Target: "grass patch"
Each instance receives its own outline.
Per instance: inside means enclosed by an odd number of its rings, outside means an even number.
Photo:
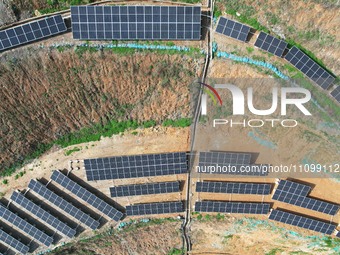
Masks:
[[[168,255],[180,255],[185,254],[184,250],[182,249],[180,249],[174,248],[170,250],[167,254]]]
[[[81,147],[79,148],[80,147],[75,147],[75,148],[68,150],[66,150],[64,154],[66,155],[64,156],[68,156],[75,152],[80,151],[81,151],[82,148]]]
[[[253,52],[254,52],[254,48],[250,47],[246,47],[246,49],[249,55],[250,54]]]
[[[280,250],[282,249],[277,248],[273,249],[264,255],[275,255],[279,252],[283,250]]]
[[[192,121],[190,118],[181,118],[183,119],[175,120],[166,120],[163,122],[163,126],[167,127],[171,126],[172,127],[187,127],[191,125]]]

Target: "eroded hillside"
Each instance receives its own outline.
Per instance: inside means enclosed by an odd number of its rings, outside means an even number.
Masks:
[[[0,84],[1,88],[0,99],[0,169],[4,169],[34,150],[39,144],[51,142],[65,134],[95,123],[105,123],[109,120],[123,120],[132,119],[138,121],[152,120],[159,121],[168,118],[178,118],[190,116],[189,90],[188,86],[201,69],[201,62],[185,55],[168,55],[152,53],[117,54],[110,51],[86,52],[81,54],[71,49],[60,52],[58,50],[40,49],[25,51],[19,49],[12,53],[4,54],[1,59],[0,70]]]

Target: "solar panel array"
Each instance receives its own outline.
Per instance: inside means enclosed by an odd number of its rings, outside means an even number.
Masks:
[[[84,162],[87,177],[87,181],[98,180],[117,179],[132,178],[179,174],[187,173],[188,170],[186,152],[177,152],[175,153],[151,154],[141,155],[123,156],[107,158],[89,159],[85,159]]]
[[[71,13],[73,38],[84,40],[200,40],[201,30],[201,7],[197,6],[71,6]]]
[[[336,235],[336,236],[340,238],[340,231],[338,231]]]
[[[287,224],[311,230],[325,234],[331,235],[333,232],[336,226],[331,224],[309,218],[286,212],[279,210],[272,210],[271,215],[270,213],[269,219],[281,222]]]
[[[16,203],[24,208],[40,219],[45,222],[64,235],[70,238],[74,237],[76,234],[76,230],[73,229],[40,207],[25,197],[25,196],[18,192],[13,192],[11,199],[12,200]]]
[[[0,31],[0,51],[4,50],[20,45],[30,42],[36,41],[40,39],[65,32],[67,29],[65,24],[61,15],[56,15],[35,21],[19,26]]]
[[[265,171],[265,169],[268,169],[268,165],[250,165],[251,159],[251,154],[247,153],[240,153],[218,152],[199,152],[199,159],[198,168],[201,173],[209,173],[209,169],[220,167],[221,169],[225,169],[222,167],[226,167],[226,171],[217,172],[217,171],[213,172],[214,174],[221,173],[219,174],[241,175],[260,176],[264,176],[268,175],[268,171]],[[255,167],[255,171],[245,171],[241,168],[249,167]],[[228,169],[229,166],[232,167],[230,171]]]
[[[302,196],[307,196],[311,190],[311,187],[307,185],[291,181],[287,180],[280,180],[277,190],[283,190],[288,192],[291,193]]]
[[[95,208],[112,219],[116,221],[118,221],[123,217],[123,213],[119,211],[115,208],[99,198],[78,184],[60,172],[58,171],[54,171],[51,177],[51,179],[74,194],[75,195]]]
[[[4,231],[0,228],[0,241],[12,248],[19,252],[23,254],[25,254],[29,252],[29,247],[26,245],[22,243]]]
[[[87,214],[82,211],[74,206],[70,203],[59,196],[50,190],[45,186],[39,182],[35,180],[31,180],[28,186],[30,189],[63,211],[78,220],[83,224],[92,229],[93,230],[97,229],[99,227],[100,223]]]
[[[0,218],[2,218],[16,227],[25,233],[41,243],[47,246],[51,245],[53,241],[53,238],[49,236],[29,223],[24,220],[6,208],[2,205],[0,205]]]
[[[250,27],[242,24],[238,22],[222,17],[221,16],[217,25],[216,32],[238,40],[241,41],[245,42],[247,39],[248,35],[250,31]]]
[[[304,185],[288,181],[281,181],[273,196],[273,199],[276,200],[305,208],[316,211],[331,215],[335,215],[339,209],[339,205],[337,205],[326,202],[311,198],[305,197],[308,193],[304,192],[296,187],[302,186],[307,186]],[[308,188],[311,189],[307,185]]]
[[[209,212],[230,213],[251,214],[268,214],[268,213],[270,209],[270,204],[268,203],[257,203],[235,202],[229,202],[209,201],[199,201],[195,203],[195,211],[198,212]]]
[[[200,192],[221,193],[226,193],[243,194],[247,194],[266,195],[270,194],[271,188],[271,184],[267,184],[247,183],[225,182],[219,182],[207,181],[205,182],[197,182],[196,185],[196,192]]]
[[[112,187],[110,189],[111,197],[118,197],[131,196],[146,195],[155,194],[168,193],[179,192],[180,190],[180,182],[176,181],[172,182],[153,183],[141,184],[137,184],[120,186]]]
[[[331,92],[331,96],[334,98],[340,103],[340,86],[338,86]]]
[[[327,89],[331,86],[335,79],[334,77],[314,61],[299,49],[298,48],[294,46],[289,51],[285,57],[286,60],[288,61],[303,73],[317,84],[323,89]]]
[[[184,211],[183,203],[181,202],[162,202],[160,203],[155,203],[139,204],[131,205],[126,207],[126,212],[128,216],[146,215],[153,214],[162,214],[175,213],[179,213]]]
[[[255,46],[261,49],[271,53],[277,56],[282,57],[283,54],[287,46],[287,42],[284,41],[274,37],[266,33],[262,32],[261,31],[255,43]]]

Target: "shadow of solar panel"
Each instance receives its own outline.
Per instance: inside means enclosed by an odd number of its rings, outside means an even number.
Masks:
[[[331,96],[334,98],[340,103],[340,86],[338,86],[331,92]]]
[[[250,27],[247,26],[229,19],[222,17],[220,17],[219,21],[216,28],[216,32],[238,40],[241,41],[245,42],[247,39],[248,35],[250,31]]]
[[[87,178],[88,181],[97,180],[119,179],[132,178],[169,175],[182,174],[187,173],[188,171],[186,152],[178,152],[174,153],[151,154],[127,156],[123,156],[107,158],[89,159],[84,160],[85,169]]]
[[[126,207],[126,212],[128,216],[148,215],[153,214],[162,214],[177,213],[184,212],[183,202],[160,202],[162,203],[157,203],[137,204],[129,206]]]
[[[210,201],[199,201],[195,203],[195,211],[198,212],[208,212],[229,213],[250,214],[268,214],[268,213],[270,209],[270,204],[268,203],[257,203],[235,202],[230,202]]]
[[[201,7],[197,6],[71,6],[72,31],[74,39],[87,40],[200,40],[201,34]]]
[[[282,57],[283,54],[287,46],[287,43],[284,41],[276,38],[266,33],[262,32],[261,31],[255,43],[255,46],[266,51],[271,53],[277,56]]]
[[[326,202],[311,198],[306,197],[309,192],[311,188],[309,186],[284,180],[281,180],[278,187],[275,192],[273,196],[273,200],[276,200],[305,208],[316,211],[331,215],[335,215],[339,209],[339,205],[337,205]]]
[[[46,211],[25,197],[25,196],[18,192],[13,192],[11,199],[13,201],[46,223],[62,234],[70,238],[74,237],[76,235],[76,231]]]
[[[19,241],[11,236],[1,229],[0,230],[0,241],[17,251],[22,254],[25,254],[29,252],[29,247]]]
[[[123,213],[122,213],[112,206],[108,204],[75,182],[57,170],[52,173],[51,179],[72,193],[98,210],[112,219],[116,221],[118,221],[123,217]]]
[[[20,230],[24,233],[41,243],[47,246],[49,246],[53,243],[53,238],[49,236],[29,223],[24,220],[11,211],[6,208],[1,204],[0,205],[0,217]]]
[[[302,72],[309,78],[312,80],[323,89],[327,89],[332,85],[335,80],[335,78],[329,73],[319,65],[315,62],[299,49],[298,48],[294,46],[289,51],[285,57],[285,59],[295,66],[298,69]]]
[[[0,31],[0,51],[8,49],[13,47],[31,42],[33,42],[42,38],[47,37],[65,32],[67,29],[65,24],[61,15],[57,15],[49,17],[39,20],[35,21],[19,26]]]
[[[116,197],[133,196],[144,195],[157,194],[168,193],[179,192],[180,190],[180,182],[176,181],[174,182],[168,182],[154,183],[140,184],[128,185],[112,187],[110,189],[111,197]]]
[[[246,183],[226,182],[216,182],[208,181],[206,182],[197,182],[196,185],[196,192],[222,193],[244,194],[265,195],[271,194],[270,193],[271,189],[271,185],[269,184]]]
[[[93,230],[97,229],[99,227],[100,223],[91,217],[62,198],[50,190],[45,186],[39,182],[35,180],[31,180],[28,186],[28,188],[36,193],[46,200],[48,201],[61,210],[69,215],[73,217],[86,226],[92,229]]]
[[[283,211],[279,210],[272,210],[271,215],[270,213],[269,219],[273,220],[287,224],[311,230],[325,234],[331,235],[333,232],[336,226],[335,225],[316,220],[306,217],[301,216]]]

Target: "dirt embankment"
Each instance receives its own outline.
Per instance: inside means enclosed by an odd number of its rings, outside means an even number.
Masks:
[[[166,118],[174,118],[189,117],[190,99],[188,86],[199,71],[201,65],[195,60],[187,56],[173,55],[161,55],[149,53],[140,53],[123,55],[115,54],[109,51],[78,54],[72,49],[60,53],[56,50],[41,49],[24,51],[19,49],[1,56],[0,73],[0,101],[0,171],[34,150],[39,143],[47,143],[63,135],[94,123],[104,123],[109,119],[123,120],[132,119],[140,121],[151,120],[161,121]]]

